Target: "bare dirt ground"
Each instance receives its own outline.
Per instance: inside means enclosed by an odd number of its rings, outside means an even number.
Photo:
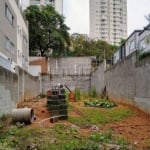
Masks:
[[[148,145],[150,145],[150,116],[148,115],[136,108],[131,106],[122,104],[118,104],[120,108],[121,106],[122,108],[126,107],[130,107],[134,112],[134,115],[122,121],[119,121],[105,124],[104,129],[111,129],[116,135],[124,137],[132,144],[135,144],[133,145],[137,146],[138,150],[143,150]],[[50,123],[49,119],[50,115],[46,107],[46,103],[47,99],[45,98],[43,99],[34,99],[22,102],[19,105],[18,103],[18,107],[23,107],[27,106],[28,107],[33,108],[35,116],[36,116],[36,120],[32,123],[30,127],[39,126],[46,128],[52,126],[56,124],[54,123]],[[88,129],[83,129],[80,131],[84,133],[82,134],[87,136],[90,131],[90,129],[86,128]],[[74,112],[70,112],[70,114],[76,116],[80,115],[80,112],[76,111],[72,111]],[[61,123],[67,124],[71,124],[70,122],[66,121],[61,121]],[[75,102],[71,104],[78,106],[76,102]]]
[[[134,107],[126,105],[122,105],[122,107],[129,107],[134,111],[134,115],[130,117],[123,121],[120,121],[107,124],[106,125],[107,128],[111,128],[117,135],[122,135],[122,136],[127,138],[131,143],[137,146],[141,150],[145,148],[148,143],[150,144],[150,117],[149,115]],[[150,147],[149,148],[150,150]]]

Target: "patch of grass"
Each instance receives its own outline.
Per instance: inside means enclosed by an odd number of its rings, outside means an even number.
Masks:
[[[100,123],[109,123],[109,122],[122,120],[132,115],[133,111],[128,108],[121,108],[117,107],[110,109],[105,109],[89,107],[87,108],[81,107],[80,109],[73,106],[70,106],[70,107],[69,111],[74,110],[82,112],[82,115],[80,116],[70,116],[69,114],[69,121],[81,127],[83,127],[90,126],[94,124],[96,125]]]
[[[90,99],[89,93],[85,92],[81,92],[81,100]]]
[[[0,122],[0,148],[2,148],[8,150],[28,150],[30,149],[49,150],[99,150],[99,144],[102,143],[107,143],[112,142],[112,133],[111,131],[107,131],[102,133],[92,133],[91,136],[86,136],[82,134],[80,128],[67,124],[57,124],[59,123],[54,124],[54,126],[47,128],[24,126],[21,128],[11,124],[11,118],[9,117],[4,117]],[[74,124],[77,125],[81,127],[91,127],[94,123],[94,125],[98,125],[100,123],[105,123],[113,121],[116,121],[124,119],[132,114],[131,110],[127,108],[123,108],[117,107],[110,109],[98,108],[84,107],[82,98],[82,96],[80,101],[75,103],[69,103],[69,112],[73,111],[79,113],[76,115],[69,115],[69,119],[68,120]],[[117,143],[124,146],[127,142],[123,139],[117,139],[117,142],[113,141],[116,144]],[[91,100],[96,100],[96,98],[92,98]],[[83,95],[88,98],[87,94]]]
[[[149,147],[150,149],[150,139],[149,139],[145,141],[145,143],[148,149]]]
[[[84,150],[84,149],[91,150],[89,149],[95,150],[93,149],[97,150],[99,150],[94,148],[96,148],[97,144],[93,142],[91,143],[93,144],[88,144],[91,142],[87,139],[89,138],[83,137],[81,136],[79,131],[76,127],[70,126],[67,125],[67,126],[61,124],[57,124],[48,131],[52,134],[49,134],[54,136],[50,138],[57,139],[54,142],[54,143],[49,144],[48,147],[49,149],[54,150],[60,149],[61,150],[79,150],[83,149]]]
[[[120,138],[116,138],[116,142],[117,140],[116,144],[121,146],[121,148],[122,150],[126,150],[128,145],[129,145],[129,143],[127,139],[123,137],[118,137]]]
[[[10,126],[4,130],[0,137],[0,146],[4,149],[10,150],[15,149],[25,149],[23,150],[31,149],[31,147],[33,147],[32,149],[47,150],[45,149],[56,150],[58,149],[63,150],[98,150],[100,142],[105,143],[106,141],[106,143],[112,140],[112,133],[113,132],[109,131],[102,133],[93,133],[90,137],[86,136],[86,137],[81,134],[79,129],[77,127],[68,125],[60,124],[55,124],[54,126],[46,129],[47,128],[40,128],[36,127],[32,128],[28,127],[19,128],[16,126],[12,125]],[[120,139],[119,143],[124,143]]]
[[[119,137],[117,140],[117,144],[123,146],[123,147],[129,144],[129,142],[127,141],[128,140],[123,137]]]
[[[109,143],[112,139],[112,133],[109,129],[109,131],[102,133],[95,133],[91,135],[90,134],[90,139],[97,142],[104,142]]]

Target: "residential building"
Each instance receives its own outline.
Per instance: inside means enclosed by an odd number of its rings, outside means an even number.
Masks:
[[[0,65],[9,70],[13,72],[15,72],[15,66],[18,65],[22,68],[26,70],[28,70],[28,58],[29,54],[28,39],[28,30],[27,26],[24,21],[21,13],[22,11],[20,5],[19,0],[1,0],[0,3],[0,20],[1,18],[0,25]]]
[[[106,41],[111,44],[119,45],[119,44],[121,41],[121,39],[126,39],[127,35],[127,0],[90,0],[89,3],[89,7],[90,25],[90,38],[98,40],[98,39]]]
[[[119,61],[120,61],[126,57],[126,43],[123,43],[115,53],[113,57],[113,62],[114,64],[118,62]]]
[[[139,35],[139,50],[142,50],[146,52],[150,51],[150,24],[148,25],[144,28],[144,29]]]
[[[30,5],[45,5],[49,4],[53,6],[54,8],[55,6],[55,9],[58,13],[62,15],[63,13],[63,0],[30,0]]]
[[[113,58],[114,58],[113,60],[114,64],[128,56],[136,51],[146,52],[150,52],[150,24],[148,25],[142,30],[136,30],[132,33],[131,34],[126,40],[119,48],[115,53]]]
[[[126,56],[127,56],[137,50],[138,50],[139,44],[139,35],[142,30],[136,30],[132,33],[131,34],[127,39],[125,43],[126,47]]]
[[[27,22],[24,21],[22,14],[22,4],[20,0],[17,6],[15,4],[15,8],[17,19],[17,65],[24,69],[24,70],[28,71],[29,67],[29,39],[28,26]],[[17,9],[17,7],[19,8],[21,9]]]

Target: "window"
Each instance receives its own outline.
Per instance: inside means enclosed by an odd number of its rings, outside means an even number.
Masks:
[[[40,0],[31,0],[31,4],[34,5],[40,5],[41,1],[40,3]]]
[[[28,44],[27,39],[24,35],[23,37],[23,43],[26,48],[28,47],[28,46],[27,42]]]
[[[135,39],[131,41],[129,47],[130,52],[131,52],[135,49],[136,43],[135,44]]]
[[[8,38],[6,36],[5,39],[5,47],[8,51],[10,46],[9,45],[10,43]]]
[[[14,23],[14,17],[12,13],[6,3],[5,8],[5,15],[9,22],[13,25]]]
[[[45,0],[46,5],[47,4],[51,4],[54,3],[54,0]]]
[[[5,46],[6,50],[7,50],[13,54],[14,54],[15,48],[14,43],[13,45],[13,41],[12,43],[8,37],[5,37]]]

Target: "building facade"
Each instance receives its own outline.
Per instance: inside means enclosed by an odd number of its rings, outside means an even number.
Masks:
[[[122,61],[122,60],[130,55],[135,52],[137,52],[137,55],[146,53],[150,53],[150,24],[149,24],[142,30],[136,30],[131,33],[131,34],[126,40],[119,48],[115,53],[113,57],[113,62],[114,64],[118,62],[118,61]],[[138,55],[137,57],[139,57]]]
[[[119,44],[121,41],[121,39],[126,39],[127,35],[127,0],[90,0],[89,3],[89,9],[90,15],[89,13],[90,19],[90,38],[98,40],[96,39],[98,39],[106,41],[111,44],[119,45]]]
[[[24,70],[28,71],[28,59],[29,55],[28,36],[28,28],[24,21],[23,17],[22,16],[22,12],[19,1],[15,0],[1,0],[0,3],[0,28],[0,65],[5,68],[13,72],[15,72],[15,66],[17,65],[24,69]],[[26,47],[25,45],[26,43]]]
[[[147,25],[139,35],[139,50],[141,50],[145,52],[146,52],[150,51],[150,24],[148,25]]]
[[[62,15],[63,13],[63,0],[30,0],[30,5],[45,5],[49,4],[53,6],[58,13]]]

